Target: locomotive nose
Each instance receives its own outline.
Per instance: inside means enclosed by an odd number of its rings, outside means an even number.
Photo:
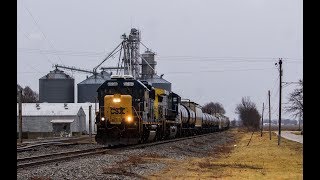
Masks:
[[[120,103],[121,101],[121,95],[119,94],[114,94],[114,96],[112,100],[114,103]]]

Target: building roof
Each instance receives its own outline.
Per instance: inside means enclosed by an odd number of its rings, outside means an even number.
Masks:
[[[69,74],[63,73],[65,72],[58,69],[54,69],[56,70],[51,71],[46,75],[39,79],[74,79],[68,75]]]
[[[73,119],[55,119],[50,121],[52,123],[71,123],[75,120]]]
[[[76,105],[79,103],[22,103],[22,115],[25,116],[72,116],[77,115],[80,110],[81,107],[82,109],[81,105]],[[18,117],[19,106],[17,102],[17,115]]]
[[[110,79],[111,78],[111,74],[107,72],[103,71],[101,73],[95,76],[96,75],[93,75],[91,76],[79,83],[77,84],[101,84],[105,82],[105,81]]]
[[[149,78],[145,79],[147,81],[153,84],[154,83],[163,83],[172,84],[170,82],[164,79],[157,75],[153,75],[153,78]]]

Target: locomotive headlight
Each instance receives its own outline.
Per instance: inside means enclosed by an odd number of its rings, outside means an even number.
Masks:
[[[101,120],[104,121],[105,119],[106,118],[102,117]]]
[[[128,116],[126,119],[128,123],[132,122],[133,119],[132,116]]]
[[[116,103],[121,102],[121,99],[119,98],[113,98],[113,102]]]

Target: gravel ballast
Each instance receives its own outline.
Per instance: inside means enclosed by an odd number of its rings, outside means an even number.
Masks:
[[[226,144],[234,141],[232,134],[227,131],[219,132],[202,137],[163,144],[138,149],[120,150],[112,153],[101,154],[71,159],[67,161],[63,161],[25,168],[19,168],[17,171],[17,179],[143,179],[147,176],[165,169],[166,165],[165,160],[172,160],[181,161],[188,158],[197,157],[203,157],[207,156]],[[35,151],[30,151],[18,153],[18,157],[26,157],[35,155],[46,154],[57,152],[76,150],[91,148],[101,146],[96,144],[85,144],[62,147],[51,146],[45,147],[40,147]]]

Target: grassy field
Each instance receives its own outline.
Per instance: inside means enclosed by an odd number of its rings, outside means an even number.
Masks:
[[[302,173],[303,169],[302,162],[303,156],[302,152],[303,148],[302,144],[287,140],[282,138],[280,147],[277,144],[277,136],[272,132],[272,140],[269,140],[269,135],[266,131],[261,138],[259,133],[257,132],[253,134],[250,144],[247,146],[252,133],[236,129],[229,129],[230,133],[234,133],[236,139],[234,143],[215,148],[207,158],[193,158],[181,161],[169,160],[165,160],[168,167],[163,171],[148,177],[148,179],[212,179],[216,178],[221,179],[297,179],[303,179]]]

